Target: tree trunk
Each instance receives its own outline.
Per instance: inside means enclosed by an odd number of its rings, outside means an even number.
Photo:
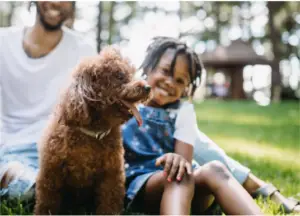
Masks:
[[[15,2],[10,2],[10,10],[7,18],[8,22],[8,26],[11,26],[12,24],[12,20],[15,8],[17,3]]]
[[[179,38],[181,38],[183,35],[181,31],[179,26],[180,26],[182,19],[183,14],[182,10],[183,4],[186,2],[179,1],[179,5],[180,3],[179,8],[179,10],[178,8],[177,14],[179,18],[180,21],[178,22],[180,23],[178,27],[179,34]]]
[[[114,21],[113,17],[114,7],[116,3],[115,1],[112,1],[110,5],[109,18],[109,33],[108,44],[112,44],[112,38],[114,31]]]
[[[230,86],[231,98],[237,100],[241,100],[246,98],[243,87],[243,71],[241,67],[235,67],[229,69],[231,76],[231,84]]]
[[[217,44],[220,45],[220,35],[221,31],[220,30],[221,26],[220,17],[220,12],[221,2],[215,2],[215,6],[214,4],[215,8],[216,18],[217,19],[216,22],[216,36]]]
[[[15,2],[4,2],[1,4],[7,4],[9,6],[9,10],[7,14],[1,11],[0,14],[0,27],[8,27],[12,25],[12,20],[15,8],[17,3]]]
[[[97,44],[97,52],[100,52],[101,48],[102,40],[101,40],[102,24],[102,18],[103,6],[103,2],[101,1],[99,1],[98,5],[98,9],[97,26],[97,38],[96,36]]]
[[[269,21],[268,26],[269,24],[270,37],[270,41],[271,41],[274,58],[271,67],[272,67],[271,86],[271,98],[273,102],[280,102],[281,98],[281,88],[282,90],[281,81],[281,76],[280,72],[279,63],[281,57],[281,53],[280,49],[278,45],[279,44],[281,43],[281,39],[280,34],[277,30],[274,23],[275,13],[278,9],[278,4],[275,2],[268,2],[267,5],[269,11],[268,15]]]

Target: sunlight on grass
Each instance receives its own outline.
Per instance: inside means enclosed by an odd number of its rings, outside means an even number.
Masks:
[[[209,101],[200,104],[196,104],[196,110],[199,129],[213,139],[218,137],[240,139],[266,146],[275,146],[281,149],[287,149],[293,151],[300,149],[300,114],[299,103],[283,103],[279,105],[275,104],[267,107],[260,107],[252,102],[231,102]],[[222,144],[222,142],[217,144]]]
[[[299,182],[300,176],[300,169],[296,168],[292,165],[288,166],[280,166],[272,160],[265,158],[257,158],[251,157],[247,155],[238,153],[229,153],[229,155],[238,161],[242,164],[250,168],[251,172],[260,178],[267,182],[269,182],[276,186],[284,195],[289,196],[299,196],[300,190],[300,186]]]
[[[197,115],[198,120],[211,121],[228,121],[239,124],[258,125],[272,125],[277,124],[295,125],[300,126],[300,104],[296,102],[287,102],[280,104],[273,104],[269,106],[265,107],[259,106],[253,102],[249,101],[232,101],[228,102],[220,101],[209,101],[211,100],[200,103],[195,103]]]
[[[280,167],[288,167],[292,166],[296,169],[300,169],[300,161],[299,159],[300,153],[299,149],[290,150],[286,149],[282,149],[278,147],[270,145],[262,145],[254,142],[236,138],[231,138],[219,137],[214,139],[216,143],[220,143],[220,146],[228,153],[235,153],[244,154],[254,158],[258,158],[265,159],[271,161]]]
[[[297,120],[299,119],[295,117],[294,119],[289,122],[285,121],[287,120],[282,121],[282,119],[278,118],[271,118],[266,116],[254,115],[237,114],[220,112],[215,112],[212,110],[210,111],[214,114],[209,116],[210,117],[200,115],[201,112],[198,112],[197,119],[201,121],[208,121],[212,123],[215,122],[224,122],[229,121],[232,123],[243,125],[243,124],[252,125],[259,125],[270,126],[288,124],[294,124],[300,126],[300,121]]]
[[[212,123],[216,121],[218,122],[221,121],[228,121],[228,120],[233,123],[240,124],[259,125],[269,125],[273,124],[272,120],[264,116],[250,115],[236,114],[232,115],[232,113],[230,114],[226,114],[223,112],[219,112],[218,110],[214,109],[210,110],[210,112],[213,113],[213,114],[209,116],[210,117],[200,115],[201,112],[198,112],[197,119],[201,121],[202,120],[210,121]]]
[[[295,196],[300,199],[300,187],[300,110],[299,103],[295,102],[284,102],[279,104],[275,104],[265,107],[261,107],[250,101],[231,101],[229,102],[208,100],[202,103],[195,104],[199,129],[206,134],[214,141],[224,149],[227,154],[238,161],[242,164],[250,168],[252,173],[265,181],[274,184],[285,196]],[[273,202],[256,201],[260,206],[265,214],[274,215],[283,214]]]

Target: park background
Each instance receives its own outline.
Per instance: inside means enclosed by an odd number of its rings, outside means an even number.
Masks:
[[[138,68],[143,59],[147,45],[154,36],[168,36],[177,37],[184,41],[199,54],[207,71],[204,86],[197,91],[194,101],[196,108],[199,128],[218,144],[231,156],[252,169],[253,173],[266,181],[270,181],[280,189],[283,194],[300,198],[300,111],[299,107],[300,89],[300,2],[292,1],[288,2],[274,1],[240,1],[234,2],[198,1],[77,1],[74,13],[66,24],[99,50],[107,44],[118,44],[124,52]],[[6,2],[0,1],[0,27],[32,25],[35,17],[35,6],[29,2]],[[280,214],[280,211],[269,202],[258,201],[267,214]],[[0,207],[9,213],[29,213],[21,204],[10,208]]]

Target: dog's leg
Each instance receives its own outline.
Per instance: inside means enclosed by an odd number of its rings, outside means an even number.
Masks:
[[[123,204],[125,193],[125,176],[124,171],[118,170],[120,171],[110,171],[109,173],[105,173],[104,178],[100,179],[97,185],[96,192],[96,214],[98,215],[102,215],[119,214],[122,212],[123,208]]]
[[[61,205],[62,197],[62,193],[61,189],[63,185],[63,181],[62,168],[56,165],[45,163],[40,167],[42,168],[39,173],[37,178],[36,187],[36,202],[34,212],[35,215],[42,215],[59,214]]]

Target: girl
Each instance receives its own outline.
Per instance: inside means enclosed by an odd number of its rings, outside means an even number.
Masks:
[[[251,197],[233,177],[222,163],[213,161],[201,167],[194,162],[192,166],[193,148],[198,130],[194,108],[192,104],[180,100],[183,95],[193,96],[194,91],[200,82],[200,78],[203,67],[196,54],[185,45],[174,39],[165,37],[154,38],[154,42],[147,49],[148,53],[142,65],[143,71],[149,84],[152,88],[153,97],[147,106],[140,106],[139,110],[143,120],[143,124],[140,128],[135,119],[131,119],[128,123],[123,126],[123,135],[125,151],[126,169],[126,200],[129,207],[139,206],[141,211],[157,215],[159,209],[161,214],[185,215],[192,213],[199,214],[204,212],[211,205],[214,198],[216,199],[226,214],[261,214],[260,210]]]

